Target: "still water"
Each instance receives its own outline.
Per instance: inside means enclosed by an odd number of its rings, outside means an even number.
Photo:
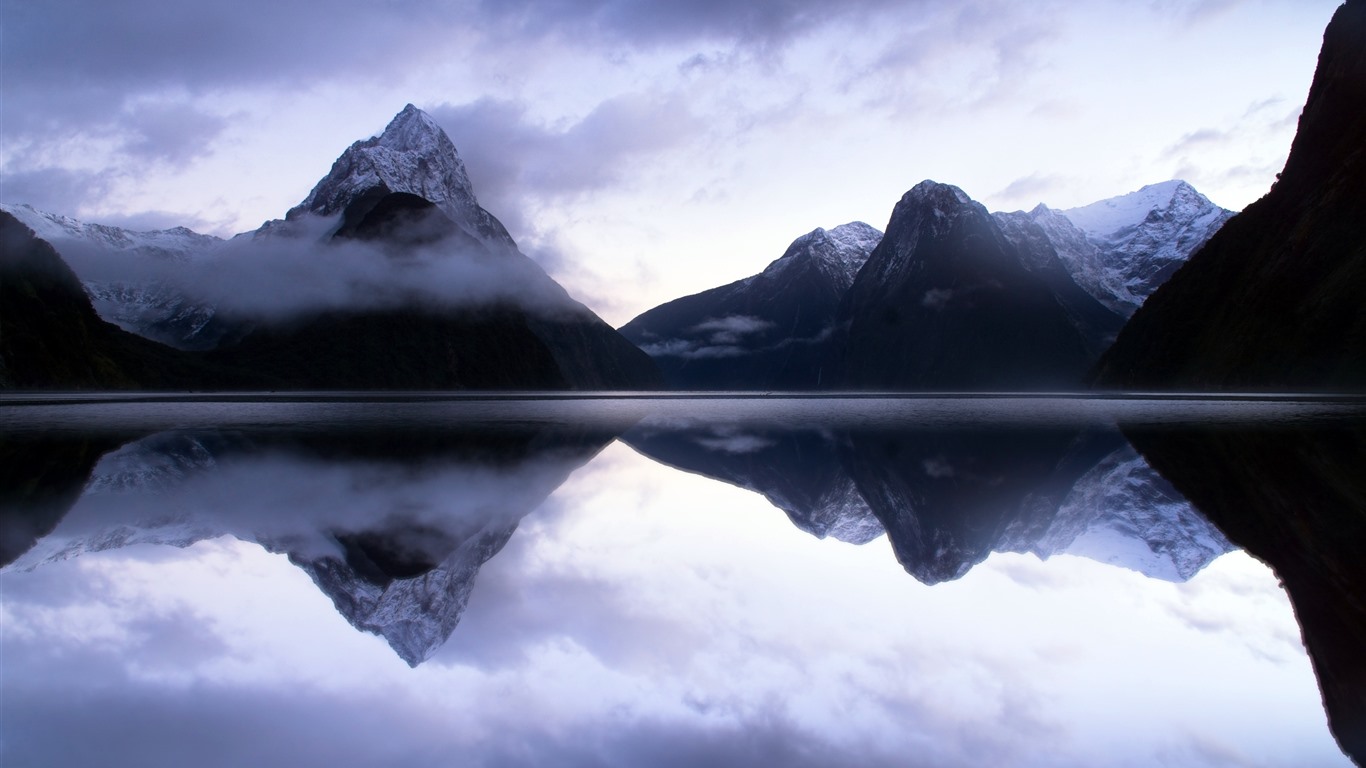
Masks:
[[[1334,739],[1300,625],[1276,573],[1229,540],[1133,448],[1123,434],[1335,434],[1359,429],[1366,408],[1355,398],[799,397],[320,395],[299,396],[11,396],[0,401],[0,619],[0,765],[9,766],[464,765],[1351,766]]]

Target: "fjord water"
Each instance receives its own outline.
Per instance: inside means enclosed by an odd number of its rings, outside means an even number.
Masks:
[[[1319,694],[1328,655],[1311,664],[1290,602],[1272,570],[1234,545],[1243,532],[1214,527],[1130,446],[1195,434],[1325,436],[1325,453],[1362,427],[1363,402],[1343,397],[780,397],[319,394],[266,396],[9,396],[0,403],[3,625],[3,762],[7,765],[639,764],[790,765],[1345,765]]]

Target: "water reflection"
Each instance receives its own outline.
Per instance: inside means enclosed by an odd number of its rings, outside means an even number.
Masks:
[[[399,656],[413,666],[427,659],[449,636],[460,619],[480,566],[502,548],[522,517],[536,509],[567,477],[613,439],[611,431],[564,424],[549,426],[500,425],[499,429],[431,428],[390,431],[293,430],[284,425],[269,431],[196,429],[160,432],[131,441],[101,457],[84,479],[73,475],[53,502],[44,491],[18,520],[50,517],[63,499],[75,502],[61,523],[15,559],[11,567],[22,570],[88,553],[142,543],[184,547],[227,534],[285,555],[311,577],[353,627],[383,636]],[[64,440],[40,453],[56,454],[72,445]],[[37,451],[46,441],[28,440],[24,451]],[[72,465],[87,452],[73,450]],[[22,528],[5,537],[20,541]],[[78,499],[69,491],[84,486]]]
[[[1086,656],[1069,638],[1095,636],[1086,618],[1002,605],[974,592],[1005,575],[1012,600],[1045,587],[1094,612],[1111,610],[1076,589],[1077,574],[1106,589],[1125,583],[1110,599],[1153,624],[1145,603],[1178,600],[1177,622],[1201,634],[1227,636],[1220,659],[1256,647],[1256,679],[1220,685],[1252,697],[1302,650],[1229,617],[1227,604],[1196,601],[1224,572],[1179,593],[1135,590],[1135,583],[1064,557],[1044,568],[1002,553],[1078,556],[1181,586],[1234,546],[1114,429],[1117,419],[1016,417],[1001,428],[992,403],[981,420],[962,419],[963,402],[948,404],[952,417],[927,418],[923,405],[803,401],[749,408],[730,402],[636,401],[612,405],[427,407],[369,402],[358,410],[302,411],[170,418],[157,406],[55,429],[10,424],[4,439],[4,583],[62,573],[83,559],[164,544],[195,552],[225,536],[288,558],[354,628],[377,635],[409,666],[485,674],[567,653],[544,674],[583,676],[567,690],[540,679],[536,690],[582,703],[595,686],[659,687],[690,723],[741,723],[750,741],[685,754],[712,762],[841,764],[850,753],[899,765],[896,716],[916,719],[914,743],[939,736],[989,744],[979,753],[928,750],[931,764],[1069,764],[1132,747],[1150,757],[1160,740],[1046,748],[1035,755],[987,736],[1003,727],[1060,745],[1068,740],[1025,714],[1057,719],[1056,707],[1009,691],[1034,689],[1040,674],[1110,679],[1137,654],[1187,675],[1185,662],[1163,658],[1165,638],[1141,637],[1101,672],[1060,667],[1050,654]],[[655,461],[762,494],[810,542],[829,537],[836,548],[808,549],[756,519],[732,516],[690,484],[666,524],[644,512],[664,490],[597,470],[565,499],[559,488],[617,438]],[[1338,592],[1286,582],[1303,620],[1308,604],[1339,622],[1325,630],[1304,626],[1339,738],[1352,745],[1351,698],[1366,690],[1349,665],[1321,648],[1360,648],[1353,543],[1350,529],[1324,567]],[[1209,462],[1248,443],[1248,424],[1221,410],[1218,445],[1189,448],[1190,421],[1124,404],[1122,420],[1141,448],[1183,489],[1213,476],[1212,490],[1185,493],[1217,508],[1235,483]],[[897,566],[937,591],[863,607],[850,619],[851,606],[888,587],[845,580],[874,560]],[[1290,469],[1301,507],[1327,484],[1347,511],[1361,499],[1351,439],[1340,471],[1307,476]],[[972,649],[992,636],[1033,649],[1023,657],[1001,649],[946,656],[901,646],[964,618],[974,616],[975,631],[934,641]],[[753,676],[760,662],[812,669],[839,701],[812,698],[800,678],[719,682],[727,666]],[[791,701],[827,713],[858,710],[858,750],[786,708]],[[1350,434],[1331,405],[1281,412],[1275,434],[1328,419],[1331,434]],[[610,760],[559,741],[526,750],[520,763]],[[1290,765],[1336,753],[1302,734],[1268,763]],[[1171,764],[1219,764],[1222,744],[1164,752]],[[1270,490],[1293,463],[1278,459],[1241,468]],[[42,635],[41,625],[8,608],[7,643]],[[1228,535],[1280,568],[1236,523],[1214,516]],[[638,489],[608,518],[592,510],[618,488]],[[886,674],[907,688],[876,693],[885,706],[857,702]],[[571,544],[565,533],[579,520],[598,521],[594,534]],[[749,607],[722,612],[702,583]],[[827,614],[852,622],[846,631],[819,626]],[[1309,726],[1289,725],[1280,710],[1269,716],[1288,733]],[[791,583],[766,585],[762,574],[780,571]],[[752,692],[780,709],[756,713]],[[684,738],[664,727],[654,747]],[[1167,726],[1196,716],[1175,706]],[[340,642],[321,636],[295,638],[302,645]],[[1061,634],[1031,646],[1029,637],[1040,631]],[[1303,701],[1273,685],[1279,703]],[[727,661],[700,663],[725,645]],[[643,708],[646,700],[625,696],[618,705]],[[785,754],[782,743],[820,746]],[[1172,459],[1158,443],[1187,447]],[[1112,690],[1101,707],[1122,711]],[[1260,586],[1233,589],[1264,600]],[[938,702],[921,680],[938,680]],[[674,715],[651,714],[656,728]],[[1190,659],[1204,658],[1188,637]],[[1343,531],[1341,515],[1323,524]]]
[[[1233,546],[1134,451],[1115,429],[1025,429],[987,430],[980,425],[952,430],[786,430],[772,426],[766,431],[727,425],[645,425],[634,427],[622,439],[655,460],[758,492],[789,516],[794,525],[814,535],[862,545],[886,531],[896,557],[910,574],[926,585],[960,578],[992,552],[1031,553],[1043,559],[1061,553],[1081,555],[1166,580],[1184,581]]]

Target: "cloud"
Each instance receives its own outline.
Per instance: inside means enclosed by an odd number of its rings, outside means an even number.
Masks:
[[[1176,142],[1164,150],[1163,154],[1164,158],[1180,157],[1192,151],[1196,151],[1213,146],[1221,145],[1231,140],[1232,136],[1229,131],[1206,128],[1187,133]]]
[[[226,118],[199,110],[189,105],[172,103],[142,105],[131,109],[123,124],[129,133],[123,144],[123,150],[136,160],[159,161],[175,166],[183,166],[207,153],[213,140],[223,132],[229,122]]]
[[[930,3],[896,20],[896,34],[870,40],[876,53],[867,64],[850,76],[846,87],[864,93],[869,107],[887,109],[897,114],[921,117],[925,110],[970,110],[1011,97],[1039,67],[1041,50],[1058,34],[1056,28],[1040,21],[1052,13],[1035,5],[1022,14],[1020,7],[993,0],[979,0],[963,4]]]
[[[1237,116],[1216,127],[1203,127],[1186,133],[1158,153],[1158,160],[1171,164],[1170,177],[1184,179],[1202,188],[1244,189],[1253,198],[1265,192],[1267,180],[1275,177],[1284,164],[1290,143],[1293,138],[1302,107],[1297,105],[1285,110],[1285,100],[1278,98],[1269,98],[1252,102]],[[1261,148],[1258,152],[1249,151],[1249,147]]]
[[[1192,22],[1201,23],[1212,20],[1245,2],[1245,0],[1149,0],[1149,4],[1158,11],[1167,13],[1180,21],[1188,23]]]
[[[763,333],[776,327],[774,323],[754,316],[742,315],[732,315],[720,318],[709,319],[689,329],[688,332],[709,335],[711,344],[737,344],[743,337],[759,333]]]
[[[694,340],[672,339],[654,343],[642,346],[642,350],[654,357],[677,357],[685,359],[716,359],[738,357],[750,354],[755,351],[732,345],[710,345]]]
[[[943,288],[933,288],[928,290],[922,295],[921,306],[935,310],[942,310],[947,307],[956,294],[955,290]]]
[[[78,207],[82,204],[100,199],[108,193],[117,175],[111,170],[92,171],[71,169],[53,166],[41,166],[32,168],[0,172],[0,199],[4,202],[27,203],[40,210],[69,210]]]
[[[1048,197],[1050,193],[1065,187],[1066,180],[1055,174],[1041,173],[1034,173],[1011,181],[1006,187],[992,195],[992,198],[1019,205],[1030,205]]]
[[[433,0],[415,0],[398,9],[383,3],[340,0],[320,14],[316,5],[305,0],[249,0],[235,4],[169,4],[160,0],[131,0],[114,5],[92,5],[81,0],[54,0],[37,5],[17,0],[4,0],[6,88],[18,82],[36,88],[75,87],[88,92],[156,91],[170,87],[200,90],[263,83],[297,83],[300,78],[360,76],[381,63],[461,25],[449,3]],[[366,46],[338,42],[365,39]]]
[[[758,435],[723,432],[719,432],[712,436],[704,437],[700,436],[694,437],[696,443],[709,450],[741,455],[754,453],[778,445],[775,440]]]
[[[572,200],[576,196],[620,183],[642,172],[648,157],[674,147],[693,136],[700,123],[680,97],[630,94],[606,99],[577,121],[564,125],[545,124],[532,117],[526,102],[486,97],[469,103],[438,105],[427,110],[451,138],[465,162],[482,205],[496,215],[520,239],[535,229],[528,215],[541,206]]]
[[[535,263],[519,254],[491,251],[449,239],[397,252],[378,243],[329,239],[337,218],[300,218],[263,235],[238,237],[212,246],[186,260],[157,259],[132,250],[121,251],[82,241],[53,238],[53,245],[83,281],[151,288],[160,293],[176,294],[192,305],[207,305],[226,315],[250,318],[284,318],[304,313],[340,309],[363,310],[427,306],[455,308],[510,302],[537,313],[578,312],[578,304]]]
[[[779,47],[839,17],[857,16],[906,5],[892,0],[859,0],[834,4],[819,0],[756,0],[742,4],[718,0],[685,0],[669,3],[658,3],[647,0],[560,0],[556,2],[535,2],[531,0],[483,0],[478,7],[485,18],[496,21],[521,36],[589,37],[640,46],[666,45],[700,41],[711,41],[765,48]]]

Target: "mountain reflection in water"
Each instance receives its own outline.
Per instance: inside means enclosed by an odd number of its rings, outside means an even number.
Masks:
[[[504,649],[462,641],[458,625],[480,591],[479,574],[516,537],[545,535],[543,523],[519,534],[519,523],[561,513],[567,526],[579,512],[542,509],[565,481],[616,440],[665,465],[760,493],[802,532],[880,553],[884,532],[899,566],[925,586],[961,580],[993,554],[1074,555],[1180,585],[1238,544],[1278,570],[1296,607],[1337,739],[1358,760],[1366,676],[1353,650],[1366,646],[1360,588],[1366,585],[1355,551],[1363,536],[1360,404],[1350,399],[1200,401],[1019,398],[610,398],[513,399],[323,396],[236,401],[126,398],[116,403],[7,400],[3,420],[0,552],[6,586],[81,562],[79,557],[149,543],[183,548],[227,535],[288,556],[354,628],[378,635],[410,666],[517,656],[512,627]],[[537,598],[504,592],[487,599],[485,611],[512,624],[533,620],[516,612]],[[566,627],[577,626],[617,596],[578,590]],[[1272,765],[1337,754],[1331,745],[1292,742]],[[1046,746],[1027,756],[997,745],[1006,764],[1069,764]],[[1164,753],[1173,764],[1220,764],[1215,746]],[[6,643],[42,633],[17,609],[7,610]],[[698,618],[692,633],[744,636],[746,627]],[[971,698],[996,685],[967,672],[950,696]],[[754,703],[697,700],[686,705],[709,717]],[[623,642],[606,620],[586,631],[611,648]],[[808,745],[807,764],[839,764],[838,755]],[[1114,736],[1110,754],[1154,748]],[[741,751],[716,759],[763,762],[774,757]],[[868,755],[896,746],[879,732]],[[1211,513],[1217,528],[1187,502],[1182,492]],[[1012,716],[1039,705],[1006,701]],[[1191,623],[1218,626],[1218,616],[1198,616]],[[654,662],[634,658],[615,674]],[[617,525],[640,525],[627,508]],[[17,674],[5,663],[6,688]],[[1303,513],[1284,525],[1289,508]],[[915,711],[927,724],[936,713]]]

